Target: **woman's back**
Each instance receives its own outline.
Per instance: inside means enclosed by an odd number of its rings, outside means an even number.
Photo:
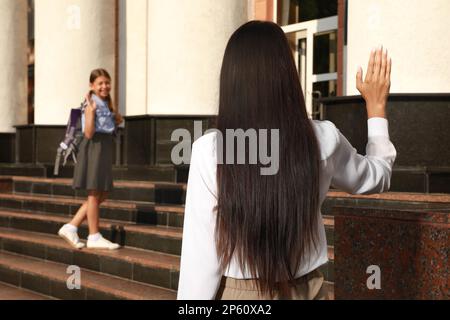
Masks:
[[[238,284],[254,281],[250,287],[255,287],[262,297],[311,297],[310,293],[302,292],[296,284],[306,277],[321,288],[323,278],[311,279],[318,267],[327,262],[327,248],[324,227],[320,213],[320,208],[330,185],[352,193],[385,192],[389,187],[392,165],[396,155],[395,149],[390,141],[384,111],[387,94],[389,89],[385,54],[381,64],[379,52],[375,64],[372,53],[366,82],[362,82],[358,73],[358,87],[367,101],[368,121],[368,133],[367,156],[358,155],[356,151],[332,123],[325,121],[312,121],[308,119],[304,99],[291,49],[282,29],[274,23],[253,21],[240,27],[231,37],[225,50],[220,79],[220,93],[216,132],[199,138],[193,146],[187,190],[178,299],[194,298],[213,299],[219,291],[222,297],[232,296],[220,286],[222,275]],[[276,161],[275,170],[264,170],[268,159]]]
[[[217,133],[213,132],[205,135],[196,140],[193,145],[186,201],[181,271],[178,292],[178,299],[214,299],[222,275],[216,250],[215,240],[217,195],[217,181],[216,177],[217,165]],[[319,204],[321,205],[325,198],[330,186],[355,194],[384,192],[389,189],[392,166],[396,156],[396,151],[389,138],[387,120],[382,118],[370,118],[368,122],[368,140],[366,156],[359,155],[349,142],[330,121],[311,120],[320,148],[320,196]],[[297,271],[296,278],[301,277],[328,261],[324,223],[319,218],[319,244],[318,251],[304,259],[304,263]],[[251,275],[240,268],[239,264],[233,259],[224,275],[236,279],[251,279]]]

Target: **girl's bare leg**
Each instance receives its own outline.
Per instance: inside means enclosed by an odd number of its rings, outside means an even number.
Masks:
[[[115,250],[121,247],[120,245],[112,242],[102,237],[102,236],[99,232],[99,205],[102,200],[106,199],[108,193],[104,192],[89,192],[87,214],[89,229],[89,235],[87,243],[87,248],[98,249],[104,249]]]
[[[87,215],[88,201],[85,201],[79,209],[73,218],[70,222],[70,224],[76,227],[79,227],[87,217]],[[100,198],[100,204],[104,202],[106,199],[108,194],[109,193],[105,192],[100,193],[102,194]]]
[[[73,218],[70,222],[70,224],[76,227],[79,227],[84,220],[85,220],[87,216],[87,211],[88,203],[86,200],[81,207],[79,209]]]
[[[89,234],[92,235],[99,233],[99,211],[100,199],[101,193],[97,191],[89,191],[89,193],[87,203],[87,215],[89,230]]]

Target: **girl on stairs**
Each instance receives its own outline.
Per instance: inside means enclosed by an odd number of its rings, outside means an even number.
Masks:
[[[119,245],[104,238],[99,231],[99,207],[107,198],[108,194],[113,188],[112,164],[113,140],[118,125],[123,122],[123,118],[118,111],[110,96],[111,86],[111,77],[105,69],[95,69],[90,76],[90,92],[86,95],[85,108],[82,115],[82,130],[84,134],[77,156],[77,163],[75,167],[72,188],[80,190],[87,190],[88,194],[87,200],[83,204],[69,223],[64,225],[57,233],[75,248],[80,249],[86,246],[79,239],[77,232],[80,225],[87,217],[89,229],[89,235],[87,241],[87,248],[117,250]]]

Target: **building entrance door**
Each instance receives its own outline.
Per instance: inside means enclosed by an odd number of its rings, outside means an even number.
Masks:
[[[322,97],[336,96],[337,84],[337,16],[327,18],[317,19],[285,26],[282,27],[286,34],[292,49],[299,74],[305,100],[307,110],[310,117],[316,117],[317,110],[313,109],[313,98]]]

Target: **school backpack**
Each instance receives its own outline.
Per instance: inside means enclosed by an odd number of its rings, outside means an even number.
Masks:
[[[62,140],[58,147],[54,166],[54,174],[56,177],[59,173],[59,169],[61,158],[64,160],[62,166],[65,166],[69,157],[72,157],[74,163],[78,163],[76,157],[78,151],[78,147],[83,137],[81,126],[81,117],[83,112],[87,105],[85,101],[81,103],[80,108],[75,108],[71,109],[70,115],[67,124],[65,135],[63,141]]]

